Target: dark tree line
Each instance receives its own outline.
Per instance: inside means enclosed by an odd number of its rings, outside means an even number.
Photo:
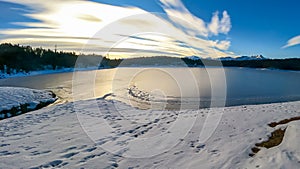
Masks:
[[[8,43],[0,44],[0,72],[5,73],[11,74],[12,73],[23,72],[25,73],[30,71],[50,69],[71,68],[75,66],[76,61],[79,57],[73,52],[65,52],[61,51],[57,52],[49,49],[37,48],[33,48],[29,46],[25,46],[15,45]],[[220,61],[206,59],[198,60],[194,60],[187,58],[158,57],[150,57],[126,59],[127,60],[117,59],[109,59],[101,56],[93,55],[85,55],[83,66],[87,67],[101,61],[98,66],[100,68],[113,68],[118,66],[147,65],[147,66],[151,65],[155,66],[156,64],[169,66],[167,65],[173,64],[177,65],[181,62],[178,60],[184,61],[185,64],[191,67],[204,66],[203,61],[205,64],[205,66],[219,66]],[[239,67],[262,68],[278,69],[291,70],[300,70],[300,59],[294,58],[292,59],[274,59],[252,60],[232,60],[222,61],[223,66],[228,67]]]
[[[235,60],[221,61],[223,66],[226,67],[240,67],[259,68],[275,69],[290,70],[300,70],[300,59],[298,58],[292,58],[288,59],[273,59],[253,60]],[[200,66],[204,66],[203,61],[205,64],[205,66],[219,66],[221,62],[214,60],[194,60],[187,58],[182,58],[182,59],[188,66],[193,67]]]
[[[76,53],[66,52],[56,52],[49,49],[37,48],[33,48],[29,46],[25,46],[15,45],[8,43],[0,44],[0,69],[2,72],[10,74],[12,70],[19,72],[27,72],[35,70],[52,69],[54,70],[59,68],[66,67],[73,67],[76,61],[77,57]]]
[[[300,70],[300,59],[294,58],[290,58],[292,59],[275,59],[257,60],[239,61],[229,62],[231,61],[223,61],[223,65],[226,66],[242,67],[259,68],[277,69],[288,70]]]
[[[54,70],[64,68],[71,68],[75,67],[76,62],[79,56],[72,52],[65,52],[61,51],[57,52],[49,49],[37,48],[33,48],[29,46],[24,46],[16,45],[8,43],[0,44],[0,72],[10,74],[15,73],[22,72],[26,73],[30,71],[51,69]],[[99,62],[98,68],[110,68],[117,67],[121,63],[122,59],[110,59],[97,55],[84,55],[85,59],[81,59],[81,66],[86,67],[93,66]]]

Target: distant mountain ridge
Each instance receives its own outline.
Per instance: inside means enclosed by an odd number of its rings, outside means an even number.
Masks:
[[[243,61],[248,60],[263,60],[268,59],[261,55],[257,55],[255,56],[242,56],[234,58],[232,57],[224,57],[218,58],[222,61],[226,61],[235,60]]]
[[[200,60],[202,59],[198,56],[189,56],[185,57],[185,58],[193,60]]]
[[[231,57],[222,57],[214,59],[211,58],[210,59],[212,60],[230,61],[235,61],[233,60],[239,61],[254,60],[263,60],[268,59],[262,55],[255,55],[253,56],[247,56]],[[202,58],[198,56],[189,56],[185,57],[185,58],[196,61],[199,60],[203,59],[203,58]],[[204,58],[208,60],[209,58]]]
[[[300,70],[300,58],[275,59],[271,59],[263,57],[262,55],[257,55],[259,56],[243,56],[235,58],[230,57],[226,57],[217,59],[205,58],[207,59],[201,59],[199,56],[198,58],[194,56],[192,57],[186,57],[181,59],[190,67],[209,66],[220,66],[220,61],[223,67],[246,67],[253,68],[272,69],[293,70]]]

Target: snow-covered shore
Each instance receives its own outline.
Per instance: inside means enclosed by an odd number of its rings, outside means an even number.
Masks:
[[[6,87],[0,87],[0,120],[6,118],[7,118],[31,111],[45,106],[49,104],[55,102],[56,98],[55,94],[49,91],[39,90],[30,89],[26,88]]]
[[[32,76],[36,75],[51,74],[58,73],[71,72],[75,69],[71,68],[62,68],[64,69],[50,70],[45,70],[35,71],[31,71],[27,73],[21,72],[9,74],[5,73],[1,73],[0,71],[0,79],[13,78],[19,77]]]
[[[0,79],[12,78],[21,77],[31,76],[40,75],[50,74],[63,73],[71,72],[76,71],[81,71],[96,70],[99,68],[97,67],[88,67],[86,68],[63,68],[54,70],[50,69],[47,70],[31,71],[27,73],[21,72],[9,74],[0,72]]]
[[[138,110],[117,101],[97,99],[64,104],[48,107],[12,118],[0,121],[0,168],[41,168],[45,167],[66,168],[196,168],[297,168],[300,164],[300,147],[298,143],[299,137],[300,121],[295,121],[272,128],[267,124],[298,116],[300,116],[300,102],[294,102],[258,105],[252,105],[221,108],[202,109],[198,110],[164,111]],[[137,140],[142,140],[141,144],[135,144],[135,148],[143,155],[167,145],[157,142],[156,147],[147,147],[147,143],[153,136],[165,136],[169,134],[177,134],[175,130],[169,130],[177,121],[180,113],[186,120],[197,118],[193,126],[186,135],[181,135],[178,143],[154,155],[143,158],[131,157],[127,155],[130,150],[130,144]],[[280,145],[269,149],[263,148],[254,156],[250,158],[251,149],[258,143],[268,139],[269,134],[279,128],[286,128],[286,133]],[[224,113],[218,126],[209,139],[204,142],[199,142],[199,134],[207,115],[216,113],[221,111]],[[104,130],[106,125],[111,126],[111,131]],[[185,123],[181,123],[181,128],[185,127]]]

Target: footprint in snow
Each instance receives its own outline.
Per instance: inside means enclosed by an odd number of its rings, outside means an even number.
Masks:
[[[89,148],[82,151],[84,152],[91,152],[97,149],[97,147],[93,147],[91,148]]]
[[[73,147],[70,147],[62,151],[61,153],[65,153],[71,150],[77,149],[77,147],[75,146],[71,146]]]
[[[68,164],[66,161],[64,164],[62,160],[56,160],[52,161],[46,164],[36,167],[33,167],[29,169],[34,169],[47,168],[56,167],[54,168],[61,167],[62,167]]]

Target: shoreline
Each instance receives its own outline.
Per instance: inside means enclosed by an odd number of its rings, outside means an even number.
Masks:
[[[19,78],[17,77],[29,77],[41,75],[57,74],[64,73],[69,73],[77,71],[87,71],[98,70],[102,70],[100,69],[96,69],[95,67],[91,67],[89,68],[65,68],[54,70],[48,70],[32,71],[28,73],[25,73],[21,72],[11,75],[0,73],[0,79]]]
[[[116,69],[112,68],[101,68],[92,67],[88,68],[65,68],[54,70],[47,70],[31,71],[28,73],[18,72],[20,73],[12,74],[13,75],[8,74],[0,73],[0,79],[5,79],[23,77],[27,77],[41,75],[55,74],[64,73],[68,73],[78,71],[91,71],[95,70]],[[222,67],[218,66],[200,66],[192,67],[184,66],[178,67],[178,65],[161,65],[147,66],[143,65],[139,66],[137,65],[134,65],[130,66],[125,66],[117,67],[115,68],[117,69],[128,68],[188,68],[192,69],[197,68],[204,68],[202,69],[209,68],[229,68],[244,69],[253,70],[270,71],[289,72],[296,73],[300,73],[300,71],[294,70],[277,69],[267,68],[260,68],[242,67],[226,66]]]

